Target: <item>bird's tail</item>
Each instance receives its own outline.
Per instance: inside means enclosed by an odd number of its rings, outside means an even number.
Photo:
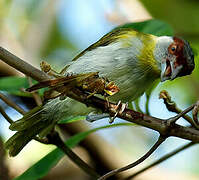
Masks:
[[[43,108],[41,107],[36,107],[24,115],[24,117],[18,120],[11,124],[9,128],[14,131],[18,131],[5,143],[5,148],[9,150],[10,157],[11,156],[16,156],[23,148],[26,144],[38,134],[42,133],[46,128],[49,129],[50,121],[45,119],[42,119]]]

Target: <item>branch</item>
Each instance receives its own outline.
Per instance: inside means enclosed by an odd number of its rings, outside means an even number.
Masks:
[[[2,115],[10,124],[14,122],[6,113],[2,107],[0,105],[0,112]]]
[[[140,164],[145,160],[160,146],[166,139],[166,137],[163,137],[160,135],[156,143],[152,146],[150,150],[139,159],[134,162],[133,163],[121,168],[113,170],[104,175],[97,180],[104,180],[111,176],[112,176],[119,173],[127,170],[136,166]]]
[[[166,90],[164,90],[160,92],[159,97],[159,98],[164,100],[164,103],[169,111],[174,112],[178,114],[182,113],[182,110],[179,108],[177,106],[175,102],[171,100],[171,96],[169,94]],[[184,114],[182,117],[194,127],[197,127],[197,124],[195,124],[191,117],[187,116],[189,115]]]
[[[19,106],[15,103],[13,102],[4,95],[5,94],[0,93],[0,99],[6,103],[6,104],[14,109],[20,113],[24,115],[26,112]]]
[[[191,142],[187,144],[179,148],[178,148],[175,150],[167,154],[161,158],[157,160],[151,164],[142,169],[135,173],[131,175],[124,179],[125,180],[129,180],[140,174],[145,171],[159,164],[173,156],[182,151],[196,144],[197,143]]]
[[[42,104],[42,100],[38,93],[39,92],[31,92],[32,95],[37,105],[37,106],[41,106]],[[30,87],[33,85],[32,80],[29,76],[27,76],[28,82]]]
[[[166,120],[161,119],[146,115],[127,108],[122,112],[117,114],[117,117],[128,121],[154,130],[159,132],[161,135],[178,137],[184,139],[190,140],[194,142],[199,142],[199,131],[191,127],[186,127],[179,125],[176,124],[172,124],[172,129],[170,124],[166,122]],[[29,76],[39,81],[50,79],[51,77],[22,60],[1,47],[0,48],[0,56],[1,60]],[[67,94],[70,98],[72,98],[89,106],[90,106],[101,109],[104,112],[106,112],[110,114],[110,115],[114,115],[116,112],[116,108],[117,104],[111,103],[109,101],[109,108],[106,101],[97,97],[93,96],[86,100],[87,94],[81,91],[78,92],[72,91]],[[182,112],[181,116],[185,115]]]
[[[47,137],[49,141],[49,143],[55,145],[63,151],[74,163],[80,167],[80,169],[84,170],[87,174],[96,179],[97,178],[99,177],[99,173],[98,175],[97,172],[86,163],[78,156],[66,145],[65,144],[61,139],[58,133],[57,132],[53,132],[47,135]]]
[[[0,59],[9,65],[28,76],[29,76],[38,81],[47,80],[45,79],[50,79],[50,76],[49,76],[45,73],[41,71],[24,61],[18,57],[14,55],[2,47],[0,47]]]

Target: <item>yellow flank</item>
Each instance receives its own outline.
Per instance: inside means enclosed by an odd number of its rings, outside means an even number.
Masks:
[[[159,75],[160,73],[160,71],[158,67],[157,61],[155,60],[154,53],[155,48],[156,44],[156,36],[151,35],[147,34],[139,33],[139,36],[142,42],[143,42],[143,46],[140,55],[137,56],[137,57],[139,61],[138,61],[141,67],[145,69],[149,69],[155,74]]]

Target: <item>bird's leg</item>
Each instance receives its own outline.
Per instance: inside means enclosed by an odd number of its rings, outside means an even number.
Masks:
[[[116,112],[113,117],[110,117],[109,122],[109,123],[113,123],[114,120],[118,114],[119,113],[123,113],[126,107],[127,108],[128,107],[128,103],[122,103],[120,100],[116,106],[115,111],[116,109]]]

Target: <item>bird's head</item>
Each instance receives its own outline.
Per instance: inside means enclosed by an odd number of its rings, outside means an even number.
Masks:
[[[195,66],[194,61],[194,55],[192,50],[188,42],[180,38],[176,37],[175,37],[161,36],[163,37],[158,37],[158,38],[155,51],[155,55],[156,59],[160,62],[161,74],[161,81],[170,80],[172,80],[178,77],[179,77],[191,74]]]

